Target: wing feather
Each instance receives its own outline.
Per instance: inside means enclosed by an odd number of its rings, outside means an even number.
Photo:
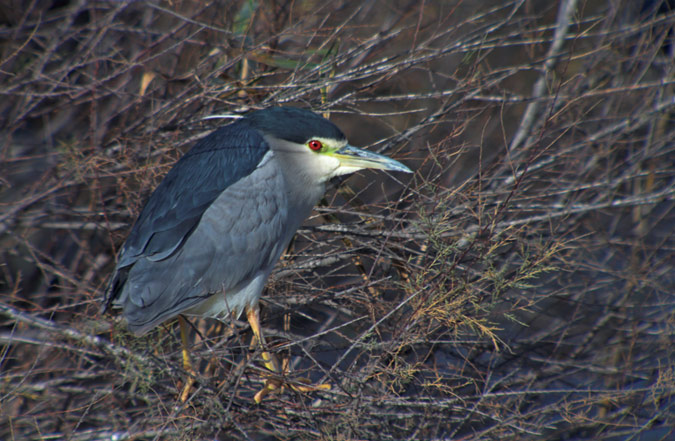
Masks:
[[[200,141],[178,161],[151,195],[130,233],[119,254],[118,262],[105,295],[103,309],[107,309],[118,296],[127,279],[130,268],[141,259],[160,261],[178,252],[199,223],[203,215],[218,197],[229,187],[252,173],[258,166],[269,147],[264,138],[247,124],[240,121],[218,129]]]
[[[142,333],[167,319],[192,308],[216,293],[224,293],[230,305],[243,303],[241,299],[234,299],[251,280],[261,274],[266,278],[286,246],[291,236],[284,228],[288,219],[288,204],[286,192],[277,190],[284,188],[283,175],[275,162],[270,160],[274,156],[270,150],[255,171],[230,186],[218,196],[202,216],[194,230],[175,253],[162,260],[155,260],[148,257],[140,257],[129,270],[126,282],[120,291],[119,304],[123,307],[130,329],[138,333]],[[258,297],[250,297],[244,303],[253,303]]]

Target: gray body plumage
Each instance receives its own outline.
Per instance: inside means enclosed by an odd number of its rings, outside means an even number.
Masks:
[[[131,330],[138,334],[144,333],[160,323],[179,314],[219,317],[256,306],[267,278],[276,262],[325,189],[325,183],[330,177],[364,168],[379,168],[409,172],[406,166],[385,157],[348,146],[343,134],[335,125],[310,111],[292,108],[270,108],[248,114],[243,118],[212,133],[198,143],[176,163],[148,200],[119,254],[118,262],[105,295],[103,309],[114,307],[121,308]]]

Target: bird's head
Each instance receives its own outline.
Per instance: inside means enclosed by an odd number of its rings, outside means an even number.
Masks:
[[[286,157],[284,162],[291,174],[309,175],[318,182],[324,182],[333,177],[351,173],[364,169],[378,169],[411,173],[408,167],[386,156],[350,146],[342,131],[333,123],[313,112],[303,109],[287,107],[273,107],[247,114],[244,119],[254,128],[261,132],[274,152]]]

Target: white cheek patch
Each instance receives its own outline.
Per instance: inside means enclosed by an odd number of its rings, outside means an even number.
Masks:
[[[341,165],[339,160],[333,157],[327,155],[315,154],[314,167],[316,167],[318,174],[325,178],[322,180],[326,181],[332,177],[337,176],[341,174],[340,169]]]
[[[346,166],[338,165],[338,166],[333,173],[332,177],[348,174],[353,173],[355,172],[363,169],[363,167],[350,166]]]

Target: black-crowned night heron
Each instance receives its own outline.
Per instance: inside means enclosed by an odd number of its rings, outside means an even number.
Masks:
[[[297,108],[275,107],[249,113],[240,119],[215,131],[200,141],[176,163],[150,197],[120,251],[118,261],[103,300],[103,312],[110,307],[121,308],[130,329],[139,336],[166,320],[181,315],[221,318],[245,313],[259,344],[265,345],[259,323],[258,302],[269,274],[296,231],[325,191],[325,184],[330,178],[367,168],[411,172],[407,167],[387,157],[352,147],[337,126],[313,112]],[[279,372],[278,363],[263,349],[263,357],[268,368]],[[258,402],[264,394],[255,397]]]

